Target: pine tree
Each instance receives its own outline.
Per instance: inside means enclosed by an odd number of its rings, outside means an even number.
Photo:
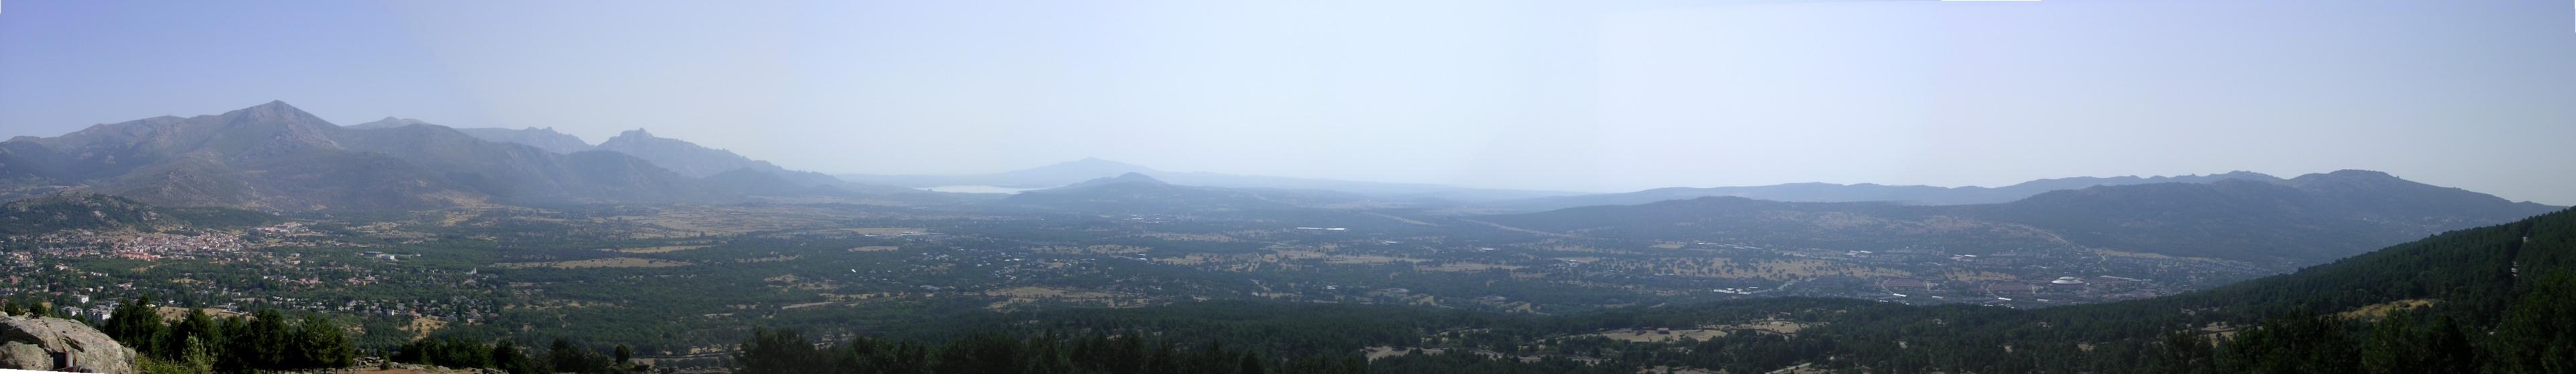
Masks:
[[[177,359],[195,373],[212,373],[216,368],[218,357],[212,349],[216,344],[194,337],[189,337],[184,340],[178,341],[183,348]]]
[[[1257,354],[1248,352],[1243,355],[1236,372],[1240,374],[1264,374],[1265,368],[1262,361]]]
[[[210,342],[210,344],[221,344],[218,354],[221,359],[216,362],[219,371],[228,372],[244,372],[252,370],[253,359],[258,353],[248,345],[256,344],[251,341],[250,323],[240,316],[222,318],[218,330],[223,333],[220,343]]]
[[[552,369],[544,367],[542,363],[533,357],[522,352],[513,341],[503,340],[494,346],[491,355],[494,364],[501,370],[515,374],[533,374],[552,373]]]
[[[263,310],[255,313],[248,319],[233,318],[225,330],[228,334],[229,345],[225,352],[231,365],[227,365],[226,371],[255,370],[277,370],[288,369],[291,362],[287,351],[295,348],[290,345],[293,337],[283,314],[273,310]]]
[[[756,328],[751,336],[742,343],[738,352],[728,363],[739,374],[800,373],[825,371],[831,362],[794,330],[772,330],[764,328]]]
[[[122,304],[113,310],[110,318],[100,330],[113,339],[140,352],[157,352],[156,345],[164,328],[160,316],[150,305],[149,297],[142,297]]]
[[[167,334],[163,335],[163,342],[157,346],[162,349],[151,354],[170,360],[184,360],[190,350],[203,351],[210,356],[221,357],[224,343],[223,336],[219,324],[200,308],[189,308],[188,314],[171,326]]]
[[[2418,335],[2423,347],[2418,354],[2425,355],[2424,366],[2428,372],[2464,373],[2477,371],[2477,365],[2481,362],[2475,347],[2462,327],[2451,317],[2443,316],[2426,332]]]
[[[2407,316],[2401,312],[2388,316],[2373,326],[2360,357],[2364,371],[2371,373],[2418,373],[2425,372],[2424,357],[2418,355],[2422,342],[2416,339],[2418,332],[2408,320]]]
[[[2576,372],[2576,313],[2569,313],[2570,308],[2576,308],[2576,273],[2559,272],[2546,275],[2519,300],[2500,324],[2490,341],[2494,366],[2491,371],[2510,373],[2555,373]]]
[[[346,332],[334,322],[317,314],[307,314],[295,330],[293,343],[297,351],[292,354],[297,357],[295,368],[339,368],[354,365],[356,353],[353,342],[345,336]]]

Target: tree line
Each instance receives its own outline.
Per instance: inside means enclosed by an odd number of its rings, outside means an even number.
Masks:
[[[2178,331],[2163,336],[2147,372],[2175,373],[2576,373],[2576,313],[2567,313],[2576,307],[2576,273],[2560,272],[2546,277],[2522,298],[2502,321],[2489,329],[2463,324],[2457,318],[2425,310],[2398,311],[2374,321],[2355,321],[2324,314],[2276,316],[2228,338],[2210,339],[2193,332]]]
[[[139,353],[137,368],[146,373],[239,373],[340,368],[352,366],[359,354],[345,326],[316,313],[292,318],[276,310],[262,310],[247,316],[212,317],[201,308],[190,308],[185,315],[174,321],[165,321],[148,296],[121,303],[99,327],[99,331]]]
[[[490,368],[516,374],[547,373],[620,374],[650,372],[651,366],[633,362],[634,351],[629,345],[618,344],[606,355],[566,339],[556,339],[542,351],[520,347],[513,340],[502,339],[492,343],[461,337],[450,336],[415,341],[399,348],[388,357],[393,362],[421,364],[453,368]]]
[[[834,373],[995,373],[1154,373],[1255,374],[1282,373],[1353,374],[1369,372],[1367,360],[1356,355],[1302,357],[1287,360],[1248,349],[1237,349],[1215,341],[1190,346],[1133,332],[1072,338],[1049,333],[1025,337],[983,332],[938,345],[860,337],[838,344],[824,345],[808,340],[795,331],[759,328],[739,345],[739,351],[726,361],[732,372],[743,374]]]

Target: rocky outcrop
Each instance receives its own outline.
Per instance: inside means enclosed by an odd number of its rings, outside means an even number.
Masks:
[[[134,350],[123,346],[98,330],[75,321],[56,318],[26,317],[0,317],[0,369],[89,372],[96,373],[135,373],[133,363],[137,354]]]

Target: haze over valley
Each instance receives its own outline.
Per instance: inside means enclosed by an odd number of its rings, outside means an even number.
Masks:
[[[627,374],[977,373],[1436,374],[1465,373],[2559,373],[2576,367],[2576,208],[2576,110],[2576,53],[2560,3],[1774,1],[1754,2],[842,3],[220,3],[27,0],[0,14],[0,369],[110,373]]]

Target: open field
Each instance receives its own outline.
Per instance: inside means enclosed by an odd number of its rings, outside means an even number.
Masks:
[[[413,340],[423,339],[440,329],[446,326],[448,322],[422,317],[414,317],[410,322],[401,328],[404,332],[410,332]]]
[[[2428,307],[2438,303],[2438,300],[2424,299],[2407,299],[2384,303],[2369,305],[2347,311],[2336,313],[2336,317],[2349,320],[2356,319],[2377,319],[2398,311]]]
[[[1498,269],[1515,270],[1525,268],[1524,266],[1466,262],[1449,262],[1430,266],[1417,265],[1413,268],[1418,271],[1453,272],[1471,272]]]
[[[705,248],[709,245],[690,245],[686,246],[670,246],[635,248],[629,248],[607,249],[605,251],[628,253],[648,254],[659,253],[665,253]]]
[[[1657,329],[1622,329],[1606,331],[1589,335],[1616,340],[1635,342],[1652,342],[1675,341],[1685,338],[1703,341],[1726,336],[1725,332],[1721,330],[1705,328],[1698,329],[1674,329],[1669,331]]]
[[[539,267],[552,268],[653,268],[686,266],[691,264],[686,262],[652,259],[624,257],[607,258],[567,261],[540,262],[507,263],[495,264],[495,266],[506,268],[535,268]]]

